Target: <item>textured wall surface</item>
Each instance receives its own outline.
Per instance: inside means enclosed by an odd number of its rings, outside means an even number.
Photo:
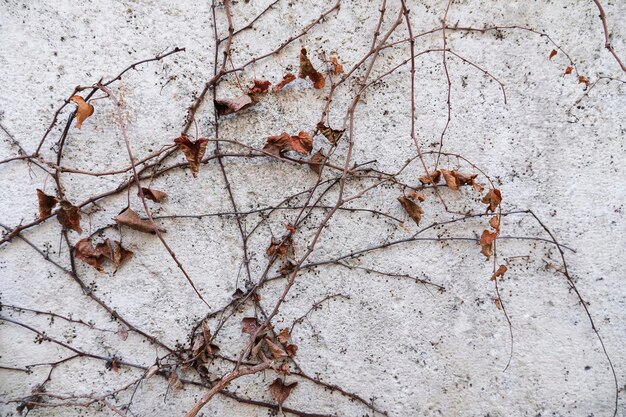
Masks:
[[[421,225],[416,226],[397,200],[405,184],[418,187],[423,167],[415,158],[399,176],[349,202],[330,219],[305,264],[323,262],[322,267],[302,269],[273,322],[276,331],[294,324],[291,341],[299,347],[290,367],[335,387],[323,386],[293,373],[284,380],[299,383],[283,405],[298,415],[365,416],[381,410],[393,416],[610,416],[614,414],[616,389],[610,366],[582,305],[564,276],[562,260],[547,231],[527,212],[503,217],[497,262],[509,268],[497,285],[512,327],[494,301],[493,262],[485,260],[477,241],[489,218],[481,217],[428,228],[459,216],[445,211],[435,191],[426,188]],[[83,233],[67,232],[71,245],[104,227],[93,241],[118,240],[135,255],[114,274],[109,266],[102,274],[77,259],[75,272],[100,300],[142,332],[161,341],[161,347],[123,325],[84,292],[70,274],[69,250],[54,217],[22,232],[41,254],[18,236],[0,246],[1,313],[0,336],[0,414],[10,416],[34,387],[46,381],[44,403],[29,412],[30,416],[130,416],[183,416],[207,389],[186,383],[183,390],[170,387],[166,375],[173,369],[182,380],[202,381],[196,372],[177,366],[165,347],[189,347],[194,327],[260,279],[269,262],[266,250],[273,236],[281,238],[300,210],[259,211],[316,185],[317,175],[305,166],[265,157],[222,159],[238,211],[248,240],[245,256],[235,215],[160,219],[164,236],[210,307],[201,301],[156,236],[114,226],[113,218],[128,205],[145,215],[136,187],[81,207]],[[463,156],[489,176],[503,193],[502,212],[532,210],[563,245],[569,271],[585,301],[613,363],[619,388],[618,415],[626,416],[626,313],[625,124],[626,88],[623,71],[605,47],[602,25],[593,1],[507,1],[463,0],[452,3],[446,21],[459,27],[512,27],[484,32],[447,30],[447,65],[450,83],[451,118],[442,151]],[[33,154],[58,108],[77,85],[88,86],[109,79],[131,64],[181,46],[187,50],[137,67],[108,87],[119,99],[131,144],[137,161],[171,143],[180,133],[190,104],[214,74],[215,50],[214,25],[210,1],[4,1],[0,6],[0,160],[20,155],[11,137]],[[417,152],[411,137],[411,69],[407,63],[364,90],[354,113],[352,135],[344,134],[329,161],[343,168],[352,138],[350,166],[367,162],[379,172],[394,173]],[[347,71],[367,55],[380,14],[378,2],[340,0],[341,6],[281,51],[221,79],[216,97],[236,97],[258,77],[277,83],[286,71],[298,72],[300,48],[306,47],[314,66],[327,74],[323,57],[337,57]],[[266,94],[251,108],[219,119],[219,137],[240,142],[221,145],[224,153],[250,152],[240,144],[262,149],[266,136],[315,130],[333,82],[342,76],[327,76],[327,86],[320,90],[299,78],[280,92]],[[101,172],[127,169],[129,159],[112,100],[92,100],[96,112],[78,130],[71,124],[64,144],[61,165],[81,171]],[[147,202],[155,216],[233,213],[220,164],[212,158],[194,180],[188,168],[176,168],[144,184],[168,192],[164,203]],[[335,4],[327,1],[278,0],[251,28],[234,36],[230,69],[274,50]],[[415,126],[423,151],[436,151],[447,117],[447,83],[440,50],[416,57]],[[34,164],[17,160],[0,164],[0,223],[8,229],[37,220],[37,189],[56,194],[55,179]],[[277,412],[268,387],[278,374],[269,370],[236,380],[201,411],[207,416],[262,416]],[[257,292],[260,301],[243,303],[213,339],[223,357],[237,358],[249,339],[241,330],[241,319],[271,311],[286,285],[285,278],[268,281]],[[76,204],[113,189],[130,178],[129,171],[109,176],[61,173],[66,199]],[[378,56],[368,83],[410,58],[406,25],[403,20]],[[328,117],[335,128],[349,121],[347,111],[370,60],[336,90]],[[410,1],[414,34],[440,28],[447,1]],[[626,1],[603,1],[615,51],[626,57]],[[438,191],[452,212],[484,213],[481,194],[466,186],[456,192],[441,185]],[[315,209],[293,236],[296,256],[303,256],[328,209]],[[271,4],[269,0],[239,1],[231,4],[234,30],[244,27]],[[64,107],[40,152],[43,159],[56,163],[56,144],[75,106]],[[216,137],[211,91],[196,116],[199,136]],[[442,155],[439,167],[480,174],[477,179],[487,186],[486,177],[462,159]],[[415,52],[442,48],[442,32],[437,30],[416,38]],[[347,178],[346,197],[355,196],[378,180]],[[397,19],[400,2],[389,0],[379,40]],[[416,240],[324,263],[361,250],[409,238],[425,227]],[[222,2],[215,9],[219,38],[228,35],[226,13]],[[232,370],[232,364],[217,358],[209,367],[213,380]],[[319,202],[332,208],[339,194],[335,185]],[[331,145],[320,133],[314,137],[314,150],[330,151]],[[76,355],[72,349],[98,356],[74,358],[52,368],[46,364]],[[341,170],[324,169],[321,180],[341,178]],[[161,373],[140,379],[160,357]],[[285,205],[298,208],[306,203],[305,193]],[[163,166],[186,162],[178,151]],[[220,317],[218,313],[206,322],[215,334]],[[415,277],[445,287],[445,292],[415,281]],[[576,71],[590,80],[591,91],[578,81]],[[437,161],[433,153],[424,156],[431,170]],[[563,48],[551,60],[552,40]],[[577,65],[573,74],[563,75],[571,60]],[[86,407],[76,405],[95,398],[107,398]],[[138,380],[113,398],[106,395]],[[74,321],[14,307],[54,313]],[[505,85],[507,104],[494,77]],[[120,370],[110,370],[113,357],[121,363]],[[268,276],[277,277],[278,262]],[[33,329],[63,344],[46,340]],[[216,149],[210,142],[207,157]]]

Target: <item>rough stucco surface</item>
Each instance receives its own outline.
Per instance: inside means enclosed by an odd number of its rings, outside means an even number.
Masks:
[[[484,259],[475,241],[417,242],[391,247],[348,261],[354,265],[425,278],[446,287],[444,294],[411,281],[333,266],[301,273],[273,325],[279,329],[289,325],[325,296],[338,293],[349,296],[328,301],[293,330],[293,340],[299,347],[297,359],[304,372],[357,394],[394,416],[612,416],[615,391],[609,367],[582,307],[558,270],[562,266],[553,244],[533,240],[501,240],[498,257],[510,270],[499,285],[514,329],[513,357],[507,370],[510,347],[508,322],[493,302],[492,264]],[[449,46],[505,83],[508,102],[505,106],[499,86],[473,67],[450,58],[452,117],[443,150],[460,154],[484,169],[503,192],[503,210],[532,209],[572,252],[566,251],[568,263],[612,358],[621,390],[618,415],[626,415],[626,296],[624,251],[626,247],[624,135],[625,85],[601,81],[569,116],[566,110],[585,92],[574,76],[562,76],[568,61],[562,54],[546,59],[553,47],[543,36],[513,30],[486,34],[449,33]],[[121,98],[133,149],[138,158],[171,143],[180,133],[187,107],[213,72],[214,41],[210,4],[205,1],[61,1],[3,2],[0,6],[0,123],[31,153],[36,147],[58,106],[74,87],[112,76],[131,63],[179,46],[187,51],[133,71],[111,87]],[[119,326],[67,276],[18,238],[0,247],[1,302],[81,318],[110,333],[5,308],[1,312],[82,350],[147,366],[166,353],[132,332],[124,342],[115,333]],[[188,343],[190,329],[208,312],[155,237],[124,229],[123,242],[136,256],[116,273],[101,274],[79,261],[77,270],[103,300],[144,331],[171,345]],[[600,75],[624,77],[606,49],[597,10],[591,1],[503,2],[464,0],[453,3],[447,20],[460,26],[519,25],[544,30],[569,53],[581,72],[593,81]],[[237,288],[245,289],[239,231],[232,216],[162,221],[167,239],[214,310],[228,302]],[[393,172],[416,153],[410,137],[410,74],[407,65],[365,92],[355,114],[353,162],[375,161],[378,169]],[[297,71],[299,49],[306,46],[315,65],[321,67],[320,52],[337,56],[347,69],[356,63],[369,47],[378,16],[377,2],[342,1],[341,9],[277,55],[249,67],[238,76],[246,86],[257,76],[277,83],[286,70]],[[307,80],[297,80],[280,94],[270,95],[254,107],[222,121],[219,135],[261,148],[267,135],[315,129],[327,91],[314,90]],[[402,224],[367,212],[341,212],[328,224],[310,261],[325,260],[369,246],[410,236],[417,230],[396,200],[400,190],[383,186],[353,204],[409,220]],[[317,177],[308,169],[265,158],[224,160],[241,211],[277,204],[286,196],[310,188]],[[71,129],[64,152],[64,165],[84,170],[107,171],[129,165],[111,101],[97,100],[95,113],[80,130]],[[197,180],[186,170],[171,171],[152,185],[170,194],[164,205],[150,203],[156,215],[191,214],[232,211],[219,167],[214,161],[202,167]],[[237,36],[232,49],[235,65],[272,50],[333,4],[326,1],[281,1],[250,30]],[[54,180],[20,161],[0,165],[0,222],[11,227],[37,218],[37,187],[54,194]],[[416,127],[425,150],[434,150],[446,119],[446,85],[439,52],[417,58]],[[108,371],[103,361],[78,359],[56,368],[46,390],[59,394],[106,393],[141,375],[137,370]],[[172,391],[164,378],[152,377],[138,387],[129,416],[182,416],[204,392],[194,386]],[[0,366],[18,367],[65,358],[71,353],[50,343],[34,343],[34,333],[4,321],[0,326]],[[293,376],[300,383],[284,405],[300,410],[340,416],[372,415],[364,405]],[[249,243],[252,275],[258,277],[267,263],[265,251],[272,234],[279,236],[296,213],[282,210],[261,226]],[[49,368],[42,365],[29,374],[0,370],[0,395],[4,401],[23,397],[46,378]],[[52,219],[23,234],[56,261],[68,267],[67,247],[61,243],[59,224]],[[117,186],[126,176],[66,176],[66,193],[74,203]],[[83,227],[92,231],[108,224],[128,204],[125,193],[85,208]],[[243,397],[273,402],[266,388],[276,375],[270,371],[236,380],[228,389]],[[270,411],[218,396],[203,410],[206,416],[263,416]],[[439,26],[445,3],[431,0],[413,3],[411,13],[417,33]],[[626,56],[626,2],[604,1],[616,50]],[[235,358],[247,340],[235,318],[215,340],[225,354]],[[505,218],[504,235],[549,237],[530,217],[519,215]],[[484,218],[426,232],[423,237],[476,237],[484,229]],[[470,190],[441,190],[453,210],[481,212],[480,195]],[[115,415],[97,403],[89,408],[34,408],[30,416]],[[234,27],[242,27],[270,4],[266,1],[233,1]],[[373,73],[381,74],[408,57],[407,46],[382,52]],[[432,193],[424,204],[424,225],[450,218]],[[341,125],[355,81],[337,95],[329,118]],[[323,212],[317,212],[296,236],[296,252],[303,253]],[[261,305],[270,310],[285,284],[278,279],[261,290]],[[212,106],[208,103],[196,114],[201,135],[212,137]],[[417,39],[417,51],[441,47],[440,32]],[[236,96],[237,81],[230,75],[218,86],[218,96]],[[0,160],[18,155],[8,136],[1,131]],[[52,159],[52,145],[61,135],[62,123],[52,131],[42,156]],[[414,185],[422,170],[415,162],[401,176]],[[383,31],[395,17],[399,3],[391,0]],[[224,9],[217,5],[218,29],[226,35]],[[2,403],[1,415],[17,415],[15,403]],[[337,163],[344,163],[347,141],[337,149]],[[255,214],[244,218],[248,230],[262,218]],[[129,202],[137,212],[143,209],[133,190]],[[315,149],[330,147],[321,136],[315,137]],[[127,403],[132,390],[119,395],[118,406]],[[111,227],[104,235],[119,240],[119,231]],[[404,25],[390,40],[406,38]],[[443,166],[456,167],[457,160],[442,158]],[[248,306],[237,317],[255,314]]]

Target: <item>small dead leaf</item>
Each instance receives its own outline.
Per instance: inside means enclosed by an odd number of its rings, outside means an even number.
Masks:
[[[275,359],[283,358],[284,357],[288,357],[288,355],[280,346],[273,342],[270,338],[266,337],[265,340],[270,352]]]
[[[167,197],[167,193],[154,189],[153,189],[142,187],[142,191],[145,197],[146,198],[153,201],[161,203],[160,202]],[[139,192],[138,195],[139,197]]]
[[[441,171],[437,170],[434,171],[423,176],[419,177],[419,181],[423,184],[436,184],[439,182],[441,175]]]
[[[333,144],[337,144],[343,135],[346,129],[340,130],[336,130],[326,126],[320,121],[316,126],[319,131]]]
[[[291,374],[289,364],[285,362],[284,362],[278,367],[277,372],[280,373],[282,375],[286,376]]]
[[[296,355],[298,348],[298,346],[294,344],[287,344],[285,347],[285,349],[287,353],[290,357],[294,357]]]
[[[278,92],[282,90],[286,85],[290,83],[296,79],[295,75],[291,73],[286,73],[283,77],[282,81],[277,84],[273,87],[273,92]]]
[[[97,272],[103,273],[104,271],[101,265],[106,261],[106,256],[102,254],[101,250],[97,250],[93,246],[89,238],[85,238],[78,241],[74,247],[73,252],[74,257],[77,258],[99,271]]]
[[[496,304],[497,309],[502,310],[502,303],[500,298],[495,298],[494,300],[495,306]]]
[[[276,156],[280,156],[280,152],[295,151],[302,154],[308,154],[312,151],[313,143],[312,138],[306,132],[302,131],[296,136],[291,136],[284,132],[280,135],[267,137],[266,144],[263,149],[264,151]]]
[[[208,139],[204,138],[200,138],[194,142],[191,141],[188,136],[184,135],[174,140],[175,143],[184,154],[188,162],[194,177],[196,177],[199,171],[199,166],[205,153]]]
[[[333,71],[334,75],[338,75],[344,72],[343,66],[339,63],[336,57],[331,57],[331,62],[333,67]]]
[[[481,193],[484,191],[484,187],[479,183],[477,181],[474,177],[471,182],[471,185],[473,189],[479,193]]]
[[[426,196],[422,193],[419,193],[415,191],[412,191],[409,195],[410,198],[422,202],[426,200]]]
[[[285,384],[281,378],[276,378],[273,382],[269,387],[270,393],[281,408],[283,404],[289,396],[292,390],[296,387],[298,383],[294,382],[289,384]]]
[[[441,172],[448,187],[452,190],[459,190],[460,185],[457,179],[457,176],[455,171],[446,170],[442,169]]]
[[[244,109],[255,103],[249,94],[245,94],[236,98],[222,99],[216,99],[214,102],[217,112],[218,116],[222,116],[234,113]]]
[[[320,175],[322,171],[324,161],[325,161],[326,157],[321,149],[320,149],[311,157],[309,166],[311,170],[317,174],[318,175]]]
[[[453,173],[456,178],[457,182],[459,186],[468,185],[474,186],[473,185],[473,184],[477,176],[477,174],[464,174],[457,171],[453,171]]]
[[[497,233],[488,231],[489,230],[483,230],[480,240],[481,249],[481,253],[486,256],[487,259],[489,259],[493,252],[493,243],[497,237]]]
[[[77,122],[75,127],[80,129],[84,121],[94,113],[94,107],[90,104],[85,101],[83,97],[78,95],[74,95],[69,100],[77,105],[76,118]]]
[[[272,83],[268,81],[263,79],[257,80],[259,79],[255,79],[253,80],[254,84],[250,89],[250,93],[253,94],[258,94],[267,93],[270,85]]]
[[[115,267],[114,273],[128,260],[134,255],[134,252],[126,249],[122,247],[121,243],[118,241],[114,241],[112,261]]]
[[[573,69],[573,67],[569,66],[565,69],[564,75],[568,75],[572,73]]]
[[[251,336],[255,334],[260,327],[260,323],[258,321],[255,317],[246,317],[242,319],[242,331],[245,333],[249,334]]]
[[[489,220],[489,225],[494,229],[497,231],[499,231],[500,223],[500,215],[496,215]]]
[[[578,78],[578,83],[580,84],[582,83],[588,86],[590,82],[588,78],[583,75],[580,75]]]
[[[277,340],[282,344],[284,344],[289,341],[290,337],[289,328],[283,328],[279,333],[277,336]]]
[[[550,53],[549,57],[550,61],[554,56],[556,56],[558,52],[556,52],[558,51],[553,49]]]
[[[277,255],[280,258],[294,259],[295,255],[295,250],[293,246],[293,240],[291,236],[292,235],[288,235],[280,239],[272,238],[271,242],[266,251],[267,255],[270,257]]]
[[[493,281],[495,281],[498,277],[502,277],[507,272],[508,268],[504,265],[500,265],[496,271],[492,274],[491,279]]]
[[[279,273],[284,276],[286,276],[290,274],[294,270],[296,265],[293,263],[289,261],[288,261],[284,263],[279,270]]]
[[[37,192],[39,211],[39,218],[40,220],[47,217],[51,215],[53,209],[56,205],[58,201],[56,197],[47,195],[41,190],[37,188]]]
[[[307,56],[307,50],[302,47],[300,55],[300,61],[299,78],[309,78],[314,84],[314,88],[318,89],[322,89],[325,85],[325,81],[324,76],[315,69],[310,61]]]
[[[404,209],[415,222],[417,226],[419,225],[423,211],[421,207],[416,203],[407,197],[405,196],[399,196],[398,199]]]
[[[110,363],[111,369],[111,370],[115,372],[119,372],[120,368],[118,360],[114,358]]]
[[[81,215],[80,217],[80,211],[78,207],[74,206],[69,202],[65,200],[60,201],[61,209],[57,214],[57,219],[64,228],[73,230],[80,234],[82,231],[80,224]]]
[[[178,376],[175,370],[171,370],[168,380],[169,385],[175,390],[183,389],[183,385]]]
[[[157,229],[161,232],[165,232],[165,230],[149,220],[145,220],[141,219],[137,213],[130,208],[126,208],[123,212],[114,218],[114,219],[118,224],[127,226],[131,228],[142,232],[147,233],[155,234]]]
[[[495,189],[490,189],[488,193],[483,197],[482,202],[483,203],[488,205],[486,212],[494,212],[500,204],[502,200],[502,198],[500,190],[493,188]]]

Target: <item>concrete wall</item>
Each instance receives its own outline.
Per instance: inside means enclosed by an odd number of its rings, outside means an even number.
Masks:
[[[606,357],[581,304],[564,276],[559,252],[544,229],[526,212],[503,217],[502,236],[530,239],[498,239],[498,262],[509,267],[498,288],[512,325],[513,346],[506,318],[494,303],[493,262],[486,262],[476,241],[489,219],[482,217],[426,230],[415,240],[300,273],[273,323],[276,330],[287,327],[327,296],[334,295],[293,328],[292,340],[299,348],[295,359],[303,372],[356,395],[393,416],[612,416],[617,391]],[[545,36],[519,29],[472,33],[448,30],[448,47],[501,81],[506,89],[507,105],[497,82],[475,67],[448,53],[452,116],[442,150],[468,158],[490,176],[503,195],[502,211],[532,210],[565,247],[567,265],[612,359],[620,389],[617,415],[626,415],[624,392],[626,369],[625,207],[624,83],[598,77],[624,78],[624,73],[606,49],[598,11],[592,1],[550,2],[464,0],[453,2],[446,21],[459,27],[520,26],[547,33],[564,50],[548,60],[553,45]],[[0,160],[19,155],[10,135],[32,154],[60,105],[74,87],[108,79],[132,63],[181,46],[187,51],[140,66],[109,87],[119,98],[136,159],[169,145],[180,133],[188,107],[213,73],[215,43],[210,1],[3,1],[0,7],[0,83]],[[113,225],[112,218],[128,205],[144,214],[134,188],[82,208],[83,234],[69,232],[71,244],[108,225],[93,241],[109,236],[136,253],[117,273],[101,273],[77,260],[77,273],[101,300],[142,331],[171,347],[188,345],[191,331],[203,317],[229,303],[237,289],[247,290],[240,231],[233,215],[159,220],[166,239],[211,307],[199,299],[157,237]],[[126,338],[118,323],[67,274],[18,237],[0,246],[1,303],[79,319],[92,326],[3,306],[0,314],[79,350],[106,358],[78,358],[55,367],[45,392],[66,397],[105,395],[139,378],[145,370],[122,365],[117,373],[107,368],[106,357],[148,368],[168,352],[132,330]],[[435,192],[427,190],[419,229],[396,201],[403,188],[386,183],[345,206],[379,212],[341,210],[332,218],[307,262],[319,262],[414,235],[421,228],[460,216],[445,212]],[[407,64],[366,90],[356,108],[351,165],[375,160],[371,167],[393,173],[417,153],[410,136],[411,110],[410,68]],[[244,89],[256,77],[278,82],[287,70],[297,71],[300,47],[306,47],[313,64],[322,70],[322,51],[351,69],[369,50],[379,15],[377,2],[342,0],[340,8],[280,52],[237,73]],[[254,107],[220,119],[219,136],[261,149],[268,135],[314,131],[330,88],[315,90],[309,80],[296,80],[280,93],[266,95]],[[224,165],[240,212],[277,205],[287,196],[312,188],[318,178],[308,167],[266,158],[224,158]],[[112,406],[130,416],[182,416],[207,389],[187,384],[182,391],[171,388],[166,377],[154,375],[114,397],[87,407],[34,407],[29,416],[115,416]],[[80,130],[72,126],[65,142],[62,166],[97,172],[127,168],[129,160],[111,99],[94,100],[95,112]],[[155,216],[233,212],[219,164],[212,159],[194,179],[188,169],[173,169],[149,185],[169,193],[163,204],[148,202]],[[334,4],[330,1],[279,1],[252,28],[235,36],[231,52],[235,67],[273,50]],[[416,58],[416,132],[424,151],[435,151],[447,118],[447,84],[440,51]],[[37,188],[54,195],[55,180],[33,164],[14,161],[0,165],[0,222],[10,228],[37,219]],[[10,321],[0,323],[0,366],[18,368],[73,356],[72,351]],[[283,406],[312,414],[347,416],[373,415],[370,406],[293,374],[285,379],[299,383]],[[252,281],[259,279],[268,263],[266,249],[272,236],[282,237],[299,210],[277,210],[266,221],[258,212],[241,217],[247,233],[260,224],[247,243]],[[35,366],[26,371],[0,369],[1,415],[17,415],[15,401],[46,380],[51,366]],[[51,219],[21,234],[60,267],[72,268],[58,221]],[[75,204],[118,186],[129,173],[97,177],[67,173],[61,175],[67,198]],[[240,327],[241,318],[261,314],[249,301],[229,320],[214,341],[224,356],[236,358],[247,340]],[[227,388],[238,397],[276,404],[267,388],[277,375],[271,370],[238,379]],[[440,27],[446,1],[432,0],[409,4],[415,34]],[[202,410],[206,416],[264,416],[272,411],[219,395]],[[626,2],[604,0],[614,48],[625,57]],[[465,186],[460,192],[438,187],[450,210],[482,214],[481,195]],[[330,112],[331,124],[341,127],[364,67],[337,90]],[[370,82],[410,56],[407,42],[380,52]],[[232,1],[234,28],[242,28],[271,3],[267,1]],[[297,257],[302,255],[327,211],[316,209],[294,236]],[[55,145],[74,106],[63,109],[42,150],[42,158],[55,162]],[[272,310],[287,281],[279,278],[259,289],[262,308]],[[209,99],[196,115],[200,136],[214,137],[213,108]],[[416,52],[442,47],[441,31],[417,38]],[[418,187],[422,166],[414,160],[397,179]],[[217,88],[218,98],[242,94],[232,73]],[[441,157],[440,167],[478,174],[476,169],[453,157]],[[563,75],[570,62],[596,86],[576,105],[586,91],[574,74]],[[381,33],[390,28],[398,13],[399,2],[390,0]],[[354,196],[375,180],[348,180],[345,195]],[[343,167],[348,150],[346,134],[330,161]],[[227,36],[224,6],[215,8],[220,36]],[[233,368],[219,359],[209,369],[217,377]],[[328,152],[332,145],[318,134],[313,147]],[[336,204],[336,186],[321,200],[325,206]],[[407,277],[430,280],[446,289],[444,293]],[[388,42],[407,38],[404,21]],[[199,381],[196,373],[177,369],[180,378]],[[47,403],[83,402],[87,399],[47,399]],[[241,146],[224,144],[222,152],[242,152]],[[323,179],[337,177],[337,171],[325,169]],[[431,154],[424,158],[431,168],[437,159]],[[185,162],[179,152],[168,163]],[[344,265],[383,271],[386,275]],[[134,394],[130,411],[123,408]],[[208,323],[215,332],[216,317]]]

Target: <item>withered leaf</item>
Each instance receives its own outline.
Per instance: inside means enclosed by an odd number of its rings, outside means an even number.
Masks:
[[[309,78],[314,84],[314,88],[320,89],[324,88],[325,84],[325,80],[323,75],[315,69],[307,56],[307,50],[302,47],[300,55],[300,61],[299,78]]]
[[[568,75],[572,73],[573,69],[573,67],[569,66],[565,69],[564,75]]]
[[[288,354],[278,345],[273,342],[270,338],[266,337],[265,340],[270,352],[275,359],[283,358],[284,357],[288,357]]]
[[[492,274],[491,279],[495,281],[497,278],[502,276],[507,272],[508,268],[504,265],[500,265],[496,271]]]
[[[432,172],[424,175],[424,176],[419,177],[419,181],[423,184],[437,184],[439,181],[441,176],[441,172],[438,170],[436,170]]]
[[[165,230],[149,220],[145,220],[140,218],[140,217],[136,212],[129,208],[126,208],[123,212],[114,218],[114,219],[118,224],[127,226],[131,228],[142,232],[147,233],[155,234],[157,229],[161,232],[165,232]]]
[[[214,102],[217,112],[218,116],[222,116],[234,113],[244,109],[248,107],[254,103],[252,99],[249,94],[245,94],[238,97],[226,99],[216,99]]]
[[[549,57],[550,61],[554,56],[556,56],[558,52],[556,52],[558,51],[553,49],[550,53]]]
[[[297,352],[298,346],[294,344],[287,344],[285,347],[285,349],[287,353],[290,357],[294,357],[295,356]]]
[[[494,304],[495,304],[497,309],[502,310],[502,303],[500,298],[499,297],[494,299]]]
[[[284,132],[280,135],[267,137],[266,144],[263,149],[264,151],[279,157],[281,152],[294,151],[303,154],[307,154],[311,152],[313,145],[312,137],[302,130],[297,136],[291,136]]]
[[[250,93],[252,94],[256,94],[267,93],[270,85],[272,83],[268,81],[263,79],[255,79],[253,80],[254,84],[250,89]]]
[[[166,193],[159,190],[143,187],[142,186],[142,191],[145,197],[146,198],[153,201],[161,203],[160,202],[167,197]],[[139,197],[139,192],[138,195]]]
[[[73,205],[69,202],[65,200],[60,201],[61,209],[57,214],[57,220],[64,228],[73,230],[80,234],[82,233],[82,229],[80,225],[80,221],[81,217],[79,208]]]
[[[590,82],[588,78],[583,75],[580,75],[578,78],[578,82],[579,84],[583,83],[588,86]]]
[[[321,149],[320,149],[311,157],[309,166],[311,170],[315,172],[318,175],[320,175],[322,171],[324,161],[325,161],[326,157]]]
[[[284,263],[279,270],[279,273],[284,276],[289,275],[295,269],[296,265],[290,261],[288,261]]]
[[[183,388],[183,384],[180,380],[175,370],[171,370],[170,373],[168,380],[169,385],[175,390],[178,390]]]
[[[417,226],[419,225],[423,211],[421,207],[416,203],[409,198],[405,196],[399,196],[398,199],[404,209],[415,222]]]
[[[84,121],[94,113],[94,107],[90,104],[85,101],[83,97],[78,95],[74,95],[69,100],[77,105],[76,118],[77,122],[75,127],[80,129]]]
[[[39,218],[40,220],[47,217],[51,215],[53,209],[58,201],[56,197],[47,195],[41,190],[37,189],[38,202],[39,210]]]
[[[415,191],[411,191],[413,192],[409,193],[409,197],[415,200],[422,202],[426,200],[426,196],[422,193],[419,193]]]
[[[289,341],[290,337],[289,328],[283,328],[279,333],[278,332],[277,339],[280,343],[284,344]]]
[[[480,238],[481,252],[488,260],[493,252],[493,243],[497,237],[497,233],[488,231],[489,230],[484,230]]]
[[[500,215],[496,215],[489,220],[489,225],[493,228],[498,231],[500,226]]]
[[[134,255],[134,252],[126,249],[122,247],[121,243],[118,241],[114,241],[112,261],[115,267],[114,273],[129,259]]]
[[[75,245],[73,249],[73,254],[75,258],[77,258],[96,269],[99,272],[104,272],[102,265],[106,259],[106,257],[100,250],[96,250],[93,246],[89,238],[85,238],[78,241]]]
[[[337,58],[335,57],[331,57],[331,62],[333,67],[333,71],[334,75],[338,75],[344,72],[343,66],[339,63]]]
[[[502,200],[501,191],[495,188],[490,190],[483,198],[481,202],[488,205],[486,212],[494,212],[500,204]]]
[[[278,368],[277,370],[281,375],[285,375],[286,376],[291,374],[289,366],[289,364],[285,362],[283,362]]]
[[[448,187],[452,190],[459,190],[460,185],[455,171],[446,170],[442,169],[441,172]]]
[[[296,79],[295,75],[291,73],[286,73],[281,81],[273,87],[273,92],[278,92],[282,90],[286,85],[290,83]]]
[[[332,144],[336,144],[340,140],[344,133],[346,129],[340,130],[336,130],[326,126],[321,122],[319,122],[316,127]]]
[[[201,138],[193,142],[185,134],[174,140],[175,143],[184,154],[188,162],[194,177],[196,177],[199,171],[199,165],[204,155],[208,141],[206,138]]]
[[[267,255],[271,257],[275,255],[280,258],[284,258],[293,259],[295,256],[295,250],[293,246],[293,240],[290,234],[280,239],[272,238],[271,242],[266,251]]]
[[[242,319],[242,331],[245,333],[249,334],[251,336],[255,334],[260,327],[260,323],[258,321],[255,317],[246,317]]]
[[[289,384],[285,384],[281,378],[276,378],[273,382],[269,387],[270,393],[279,406],[283,407],[282,406],[285,401],[289,396],[292,390],[296,387],[298,383],[294,382]]]
[[[119,372],[120,368],[118,360],[114,358],[115,359],[112,359],[110,363],[111,369],[111,370],[115,372]]]

